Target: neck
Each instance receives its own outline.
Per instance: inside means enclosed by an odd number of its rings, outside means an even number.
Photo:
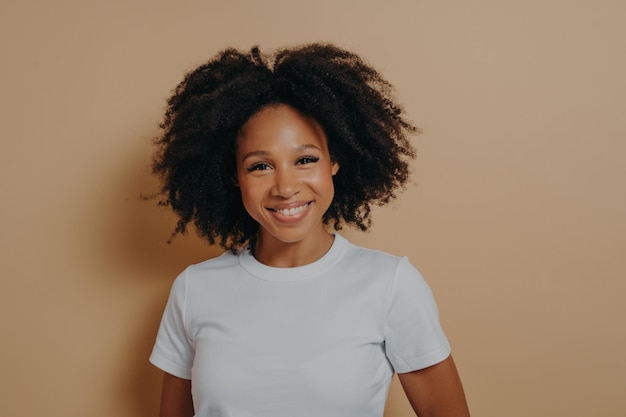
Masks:
[[[325,230],[318,237],[296,242],[283,242],[273,237],[260,234],[255,246],[254,256],[260,262],[269,266],[283,268],[302,266],[316,261],[326,254],[334,242],[334,237]]]

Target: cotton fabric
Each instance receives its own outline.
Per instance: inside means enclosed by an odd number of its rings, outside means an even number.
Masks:
[[[296,268],[275,268],[259,263],[247,249],[238,254],[226,253],[217,258],[188,267],[174,282],[150,360],[154,365],[175,376],[192,380],[192,392],[196,417],[330,417],[337,416],[382,417],[392,372],[404,373],[434,365],[450,355],[450,346],[440,325],[437,308],[430,289],[418,271],[404,258],[356,246],[337,234],[329,251],[316,262]]]

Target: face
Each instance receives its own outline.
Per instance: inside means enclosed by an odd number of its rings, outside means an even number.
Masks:
[[[322,220],[324,214],[332,202],[334,191],[332,176],[336,174],[339,166],[331,161],[325,134],[317,122],[301,114],[291,107],[283,105],[265,107],[250,118],[241,129],[237,139],[237,178],[245,209],[260,225],[260,242],[270,242],[274,239],[284,243],[313,242],[327,235]]]

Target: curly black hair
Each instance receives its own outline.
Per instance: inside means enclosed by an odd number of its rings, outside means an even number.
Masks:
[[[157,139],[153,170],[162,180],[162,204],[171,206],[180,218],[173,234],[184,233],[189,223],[193,222],[199,235],[233,252],[255,239],[259,226],[244,209],[239,189],[235,186],[236,167],[235,150],[238,131],[250,117],[266,106],[284,104],[317,121],[325,132],[331,157],[341,168],[334,178],[335,196],[323,220],[339,231],[344,223],[366,230],[371,226],[370,212],[372,204],[383,205],[396,196],[396,191],[405,187],[409,174],[408,159],[415,157],[415,152],[408,140],[409,135],[417,132],[416,127],[406,120],[402,109],[393,99],[391,85],[375,70],[354,53],[330,44],[319,43],[277,50],[272,54],[263,54],[256,46],[246,53],[230,48],[222,51],[212,59],[187,74],[168,101],[161,134]]]

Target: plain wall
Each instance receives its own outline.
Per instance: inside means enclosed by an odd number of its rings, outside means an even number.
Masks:
[[[395,85],[398,97],[423,133],[414,142],[420,153],[414,165],[414,182],[392,205],[376,210],[372,232],[345,231],[345,235],[356,243],[407,256],[420,268],[434,290],[474,416],[626,416],[625,306],[626,204],[626,52],[626,3],[619,1],[388,1],[100,1],[32,1],[0,3],[0,168],[1,172],[0,413],[4,416],[154,416],[157,412],[161,375],[147,362],[172,279],[186,265],[221,253],[189,234],[166,244],[176,218],[137,196],[157,190],[150,173],[151,145],[167,97],[185,72],[226,46],[274,48],[312,41],[331,41],[360,53]],[[394,380],[385,417],[412,416],[399,386]]]

